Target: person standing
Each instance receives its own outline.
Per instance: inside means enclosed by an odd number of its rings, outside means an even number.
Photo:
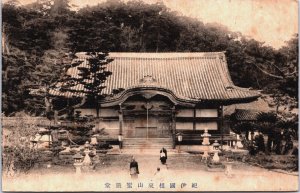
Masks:
[[[258,132],[260,133],[256,136],[255,137],[255,141],[257,148],[257,152],[265,152],[265,150],[264,137],[261,131]]]
[[[160,159],[162,164],[166,164],[167,156],[167,150],[163,147],[160,151]]]
[[[138,177],[139,172],[138,163],[136,162],[134,157],[132,157],[132,159],[130,163],[130,174],[132,179],[137,179]]]

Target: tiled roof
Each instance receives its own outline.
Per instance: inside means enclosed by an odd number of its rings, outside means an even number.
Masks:
[[[242,109],[258,111],[263,112],[267,112],[275,110],[275,108],[269,106],[267,101],[264,100],[264,94],[261,94],[261,98],[260,96],[257,100],[247,103],[233,104],[234,105],[225,106],[223,112],[224,112],[224,116],[228,115],[228,116],[232,114],[237,110],[235,109]]]
[[[257,119],[257,117],[260,112],[260,111],[251,110],[241,109],[237,109],[234,111],[236,112],[232,114],[232,115],[235,120],[242,121],[256,121]]]
[[[114,89],[128,89],[136,87],[155,87],[164,88],[173,92],[176,97],[187,100],[199,101],[206,100],[217,100],[224,101],[235,100],[239,101],[247,99],[255,99],[259,97],[259,93],[255,91],[235,86],[230,77],[224,52],[213,52],[209,53],[110,53],[108,57],[115,60],[108,64],[107,69],[113,73],[105,83],[106,88],[103,90],[103,94],[111,94]],[[82,66],[87,66],[87,56],[83,53],[77,53],[78,60],[83,60]],[[50,94],[59,95],[66,95],[70,97],[71,93],[62,93],[57,90],[52,90]],[[77,68],[72,68],[67,72],[73,76],[77,76],[78,72]],[[79,90],[83,89],[83,85],[77,85],[74,89]]]

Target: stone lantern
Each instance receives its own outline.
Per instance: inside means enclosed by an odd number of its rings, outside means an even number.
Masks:
[[[220,150],[219,149],[220,145],[216,139],[215,141],[212,145],[213,147],[213,151],[214,155],[213,158],[213,162],[218,163],[220,162],[220,159],[218,154]]]
[[[182,133],[178,133],[177,135],[179,144],[178,153],[180,152],[180,146],[183,139]]]
[[[205,129],[204,134],[200,135],[204,138],[203,139],[202,145],[210,145],[209,138],[209,137],[212,135],[208,133],[208,129]]]
[[[234,162],[233,161],[229,161],[227,157],[227,162],[225,163],[226,165],[225,171],[225,175],[228,177],[233,177],[232,166]]]
[[[203,149],[204,152],[202,156],[202,160],[206,160],[206,162],[209,156],[208,151],[209,153],[209,144],[210,146],[209,137],[211,136],[208,132],[207,128],[206,127],[204,134],[201,135],[202,138],[203,136],[203,140],[202,145],[204,146]]]
[[[90,155],[91,150],[90,149],[90,145],[88,141],[87,141],[84,146],[84,151],[85,155],[82,163],[83,165],[83,170],[85,171],[89,171],[90,167],[94,165],[93,164],[91,160]]]
[[[83,164],[82,161],[83,156],[79,153],[78,153],[73,156],[74,162],[74,164],[73,164],[76,169],[76,174],[81,174],[81,168]]]

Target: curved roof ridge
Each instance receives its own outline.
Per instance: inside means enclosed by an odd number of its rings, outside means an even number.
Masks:
[[[228,66],[227,60],[225,54],[226,53],[222,53],[223,55],[218,59],[223,60],[219,62],[222,64],[218,65],[219,69],[220,70],[225,72],[223,73],[220,72],[221,75],[223,75],[222,78],[226,80],[228,84],[227,87],[232,87],[232,88],[241,90],[245,91],[249,91],[255,93],[257,93],[257,91],[253,91],[249,89],[251,88],[246,88],[240,87],[235,85],[231,78]]]
[[[109,56],[107,57],[116,58],[192,58],[205,57],[209,57],[224,56],[225,58],[224,52],[157,52],[159,53],[153,52],[109,52]],[[76,53],[76,56],[80,58],[87,58],[86,52],[80,52]]]

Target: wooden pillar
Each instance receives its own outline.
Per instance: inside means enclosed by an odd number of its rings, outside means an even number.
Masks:
[[[224,121],[223,108],[223,104],[221,107],[221,125],[220,123],[221,127],[221,149],[223,149],[224,137]]]
[[[119,135],[122,135],[123,133],[123,111],[120,103],[119,117]]]
[[[195,132],[196,128],[196,108],[194,108],[193,117],[193,129]]]
[[[176,143],[176,115],[175,106],[173,106],[171,110],[172,122],[172,133],[173,149],[175,149]]]

